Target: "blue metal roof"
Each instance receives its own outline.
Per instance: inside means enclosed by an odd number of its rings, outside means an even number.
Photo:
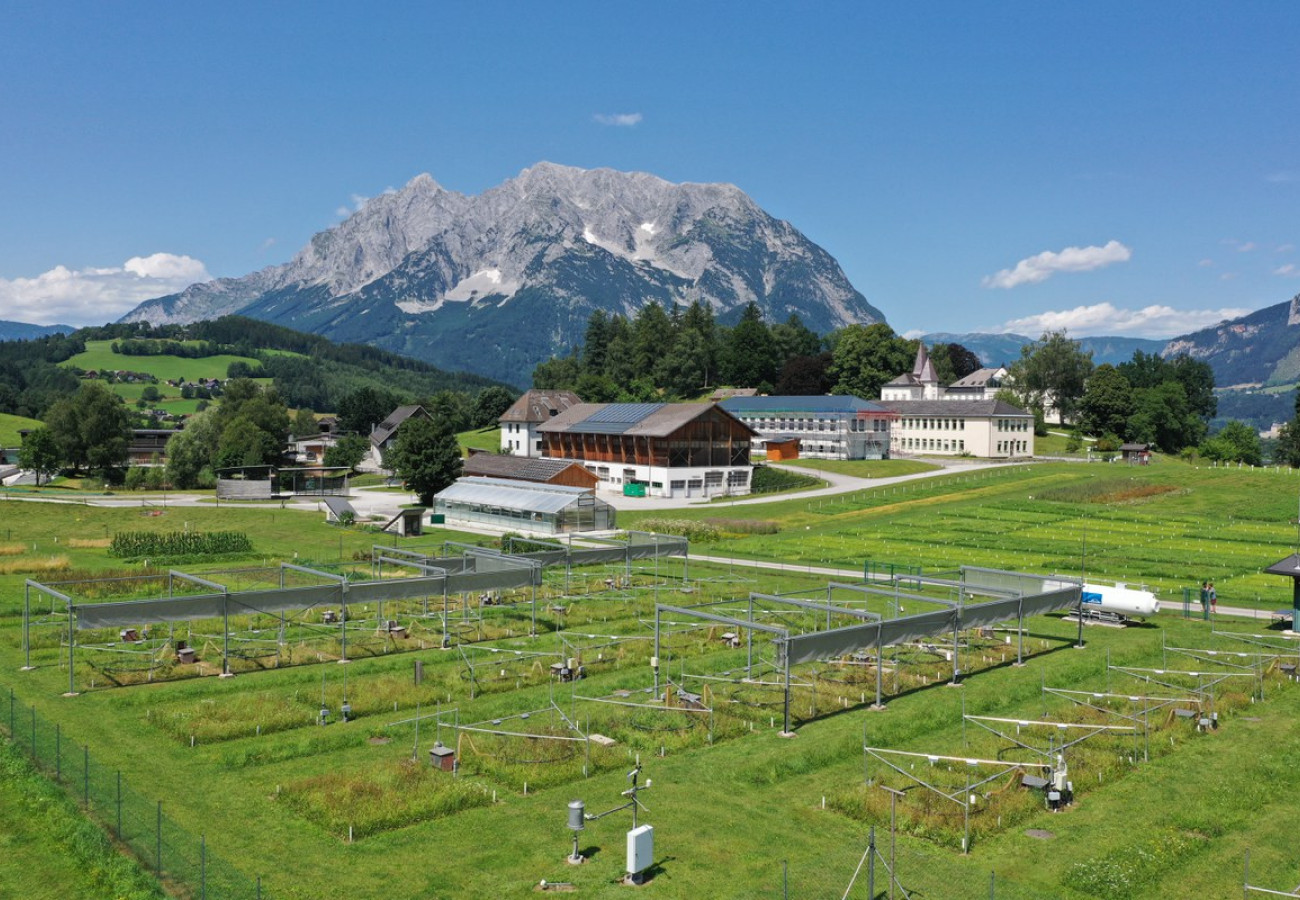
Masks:
[[[735,415],[758,413],[837,413],[888,412],[885,408],[876,403],[848,395],[811,395],[807,396],[788,395],[778,396],[734,397],[726,399],[718,405]]]

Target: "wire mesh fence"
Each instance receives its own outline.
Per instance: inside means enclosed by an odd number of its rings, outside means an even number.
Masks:
[[[36,767],[62,787],[88,815],[156,877],[174,897],[198,900],[263,900],[260,879],[252,879],[207,849],[205,835],[196,837],[165,814],[163,803],[137,792],[123,777],[121,772],[103,764],[92,755],[89,746],[75,744],[64,735],[60,725],[43,719],[33,707],[20,707],[12,690],[8,690],[8,703],[0,722],[12,744],[30,756]]]

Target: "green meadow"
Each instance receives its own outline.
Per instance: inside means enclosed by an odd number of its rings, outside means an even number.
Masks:
[[[0,413],[0,447],[11,448],[21,446],[21,438],[20,431],[24,429],[32,429],[38,427],[42,424],[39,420],[7,414]]]
[[[78,638],[77,696],[66,697],[69,675],[57,617],[42,618],[31,632],[33,670],[23,672],[22,613],[28,578],[98,600],[155,594],[168,568],[241,589],[270,583],[280,561],[366,576],[374,544],[442,552],[442,541],[491,542],[459,531],[406,539],[325,525],[322,514],[229,506],[113,509],[0,499],[0,684],[20,715],[30,707],[143,794],[167,800],[168,815],[274,898],[534,897],[543,879],[591,897],[620,897],[627,811],[589,822],[578,839],[586,864],[570,866],[566,804],[580,798],[593,814],[625,804],[626,774],[638,760],[653,783],[638,821],[655,826],[655,864],[643,894],[665,897],[844,897],[873,829],[888,859],[890,807],[883,785],[898,789],[897,877],[913,897],[1142,898],[1237,895],[1248,850],[1253,883],[1283,891],[1299,882],[1284,778],[1299,743],[1300,688],[1281,669],[1300,658],[1300,648],[1261,621],[1207,622],[1171,614],[1128,628],[1088,627],[1076,649],[1076,625],[1051,615],[1028,620],[1024,637],[1001,629],[963,636],[961,687],[953,687],[942,638],[889,650],[881,672],[850,657],[795,666],[791,710],[794,737],[784,737],[771,648],[756,639],[752,673],[746,647],[729,645],[718,622],[668,622],[659,654],[661,676],[674,682],[667,705],[651,704],[654,604],[720,603],[734,616],[754,591],[826,598],[826,579],[808,568],[826,565],[860,571],[867,560],[945,572],[967,564],[1147,583],[1167,602],[1203,577],[1217,580],[1221,604],[1273,608],[1288,605],[1291,586],[1258,570],[1293,551],[1299,476],[1277,471],[1210,469],[1163,461],[1148,468],[1054,463],[987,469],[832,497],[674,510],[673,519],[725,518],[720,539],[691,546],[691,559],[549,570],[536,594],[509,592],[491,607],[452,597],[445,626],[441,595],[386,607],[404,633],[378,629],[379,609],[353,610],[347,663],[321,609],[287,620],[251,615],[231,620],[239,675],[217,679],[222,622],[175,623],[201,657],[191,667],[90,630]],[[969,759],[1031,762],[1050,752],[1059,729],[1032,725],[1038,719],[1142,728],[1099,733],[1067,752],[1077,803],[1052,813],[1012,767],[972,790]],[[244,531],[254,552],[231,558],[142,562],[108,556],[114,533],[137,531]],[[19,779],[7,787],[0,823],[23,822],[0,867],[94,867],[53,838],[61,825],[24,816],[44,782]],[[1167,703],[1135,716],[1132,695],[1181,697],[1179,707],[1217,714],[1219,728],[1202,732]],[[439,739],[458,752],[456,776],[430,768],[428,750]],[[575,683],[552,680],[551,663],[578,656],[587,676]],[[864,746],[916,753],[895,773],[864,752]],[[962,716],[1010,719],[1019,743],[977,727]],[[63,897],[111,896],[95,883],[69,881]],[[1045,688],[1119,695],[1083,706]],[[955,796],[977,795],[969,815],[910,775]],[[1235,669],[1207,652],[1256,654]],[[760,559],[782,567],[757,571],[726,560]],[[696,692],[705,712],[680,701],[681,686]],[[109,583],[94,578],[145,574],[156,580]],[[610,741],[565,741],[575,727]],[[774,621],[807,625],[811,614],[780,614]],[[889,599],[874,597],[864,608],[889,615]],[[879,673],[886,708],[870,709]],[[866,897],[865,867],[848,896]],[[1163,686],[1134,673],[1161,668]],[[345,697],[355,719],[338,721]]]
[[[113,353],[111,341],[88,341],[84,352],[70,358],[65,365],[86,370],[126,370],[152,375],[161,381],[181,379],[196,381],[200,379],[225,379],[230,364],[238,361],[257,367],[257,360],[247,357],[225,354],[193,359],[168,355],[146,356],[129,356]]]

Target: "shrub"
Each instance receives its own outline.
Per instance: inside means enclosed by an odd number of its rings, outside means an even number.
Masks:
[[[690,541],[709,542],[716,541],[721,537],[717,528],[707,522],[699,522],[688,520],[650,518],[641,521],[639,530],[684,537]]]
[[[751,484],[752,493],[758,494],[800,489],[820,486],[823,481],[819,478],[783,469],[766,466],[756,466],[753,472]]]

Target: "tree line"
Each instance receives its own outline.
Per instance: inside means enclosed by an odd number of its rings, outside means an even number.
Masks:
[[[900,337],[885,323],[851,325],[823,336],[806,327],[796,313],[781,323],[769,324],[756,302],[745,305],[735,326],[720,325],[709,305],[698,300],[685,308],[675,304],[669,310],[656,301],[644,305],[630,318],[596,309],[589,317],[582,344],[567,354],[537,365],[531,379],[536,389],[570,389],[588,402],[637,402],[690,399],[716,386],[753,387],[764,393],[789,395],[852,394],[869,399],[878,396],[882,384],[911,368],[920,341]],[[978,357],[960,344],[935,344],[930,353],[941,379],[955,380],[980,368]]]

